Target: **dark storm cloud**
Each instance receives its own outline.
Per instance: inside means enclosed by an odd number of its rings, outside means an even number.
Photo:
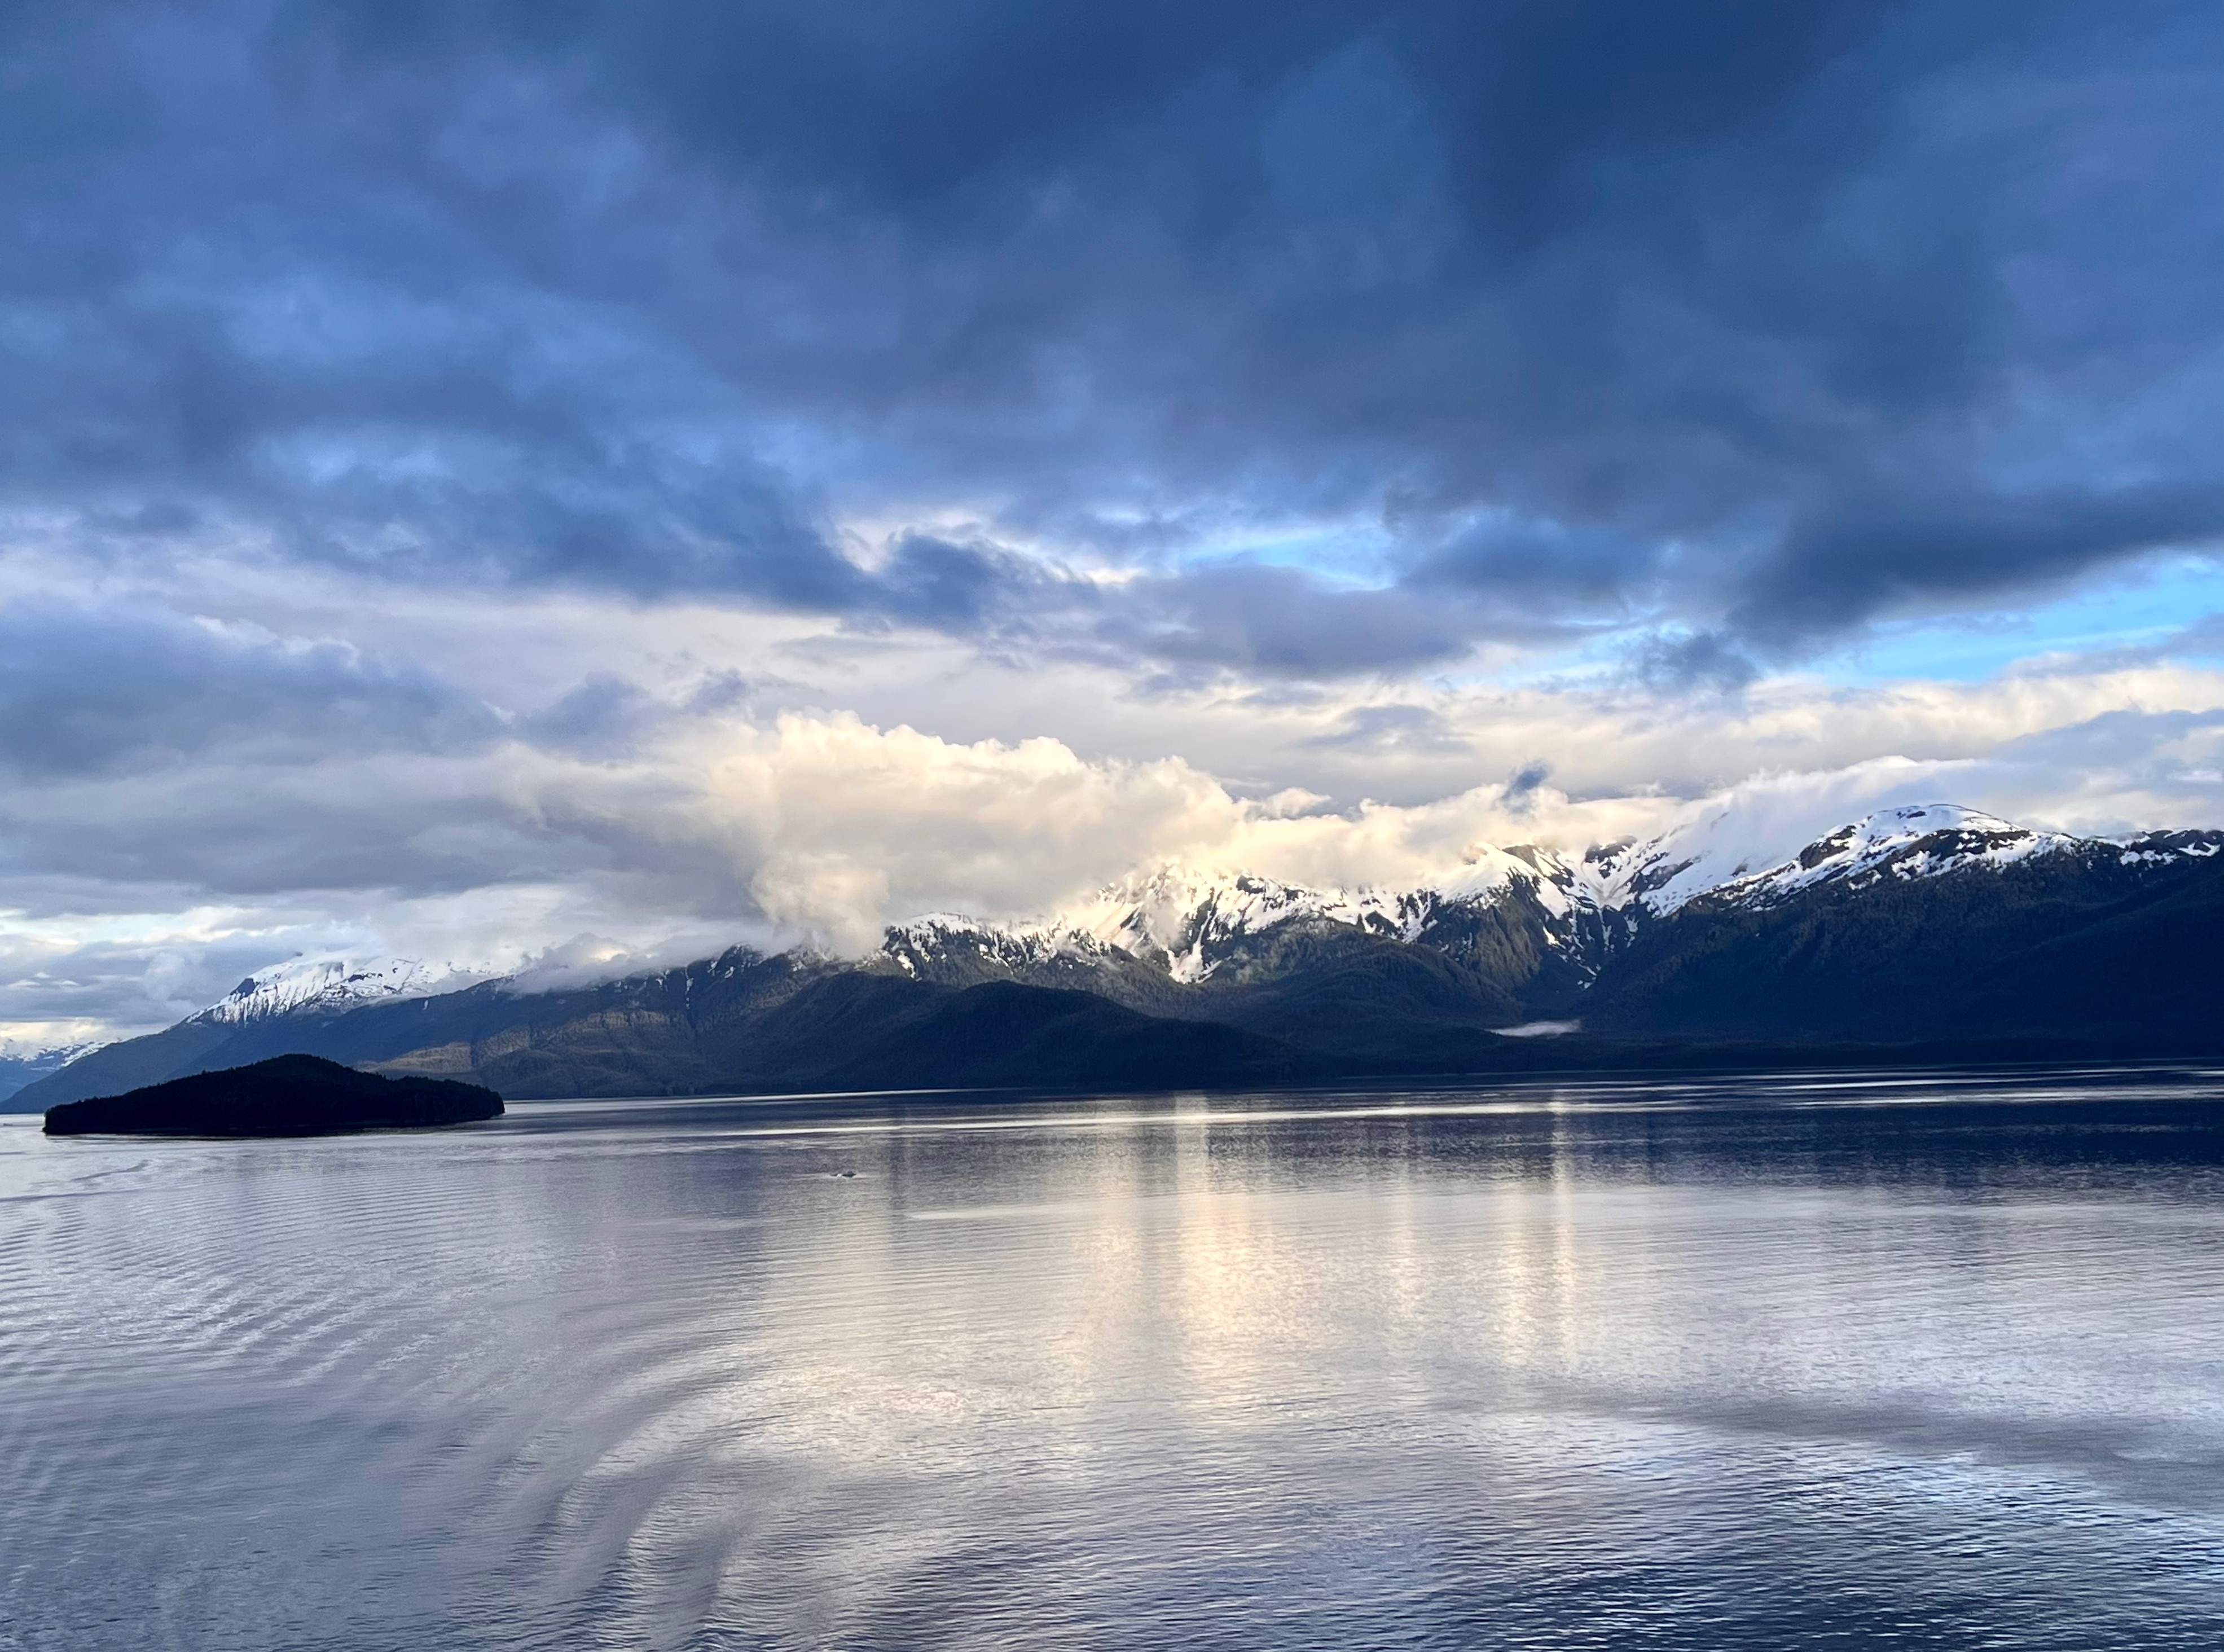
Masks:
[[[870,574],[850,622],[860,628],[903,623],[963,635],[1014,655],[1032,649],[1113,663],[1149,657],[1180,670],[1231,669],[1273,676],[1335,676],[1409,667],[1464,654],[1478,632],[1510,629],[1504,617],[1494,623],[1463,595],[1336,586],[1304,570],[1238,561],[1139,577],[1108,586],[987,542],[955,542],[924,534],[908,534]]]
[[[1541,759],[1531,762],[1515,772],[1506,784],[1501,804],[1512,817],[1520,819],[1533,816],[1538,800],[1538,794],[1551,773],[1551,764]]]
[[[1386,705],[1355,707],[1345,714],[1335,729],[1307,739],[1302,744],[1313,749],[1348,749],[1375,753],[1403,751],[1469,752],[1473,748],[1441,714],[1425,706],[1412,705]]]
[[[1428,663],[1484,636],[1663,622],[1722,640],[1723,660],[1800,649],[1887,611],[1982,606],[2224,529],[2215,367],[2224,21],[2200,4],[1979,7],[1947,0],[1473,0],[1461,4],[627,3],[339,3],[7,10],[0,148],[13,231],[0,248],[0,487],[21,519],[116,557],[237,546],[424,579],[567,584],[653,597],[689,591],[1026,646],[1125,648],[1181,664],[1320,674]],[[1387,590],[1358,592],[1284,573],[1188,567],[1202,541],[1373,515],[1391,537]],[[957,510],[978,528],[853,548],[831,525],[844,515],[945,520]],[[1095,586],[1016,545],[1140,568]]]
[[[636,684],[611,674],[596,673],[551,706],[521,720],[518,731],[524,737],[544,748],[591,757],[617,758],[633,750],[643,737],[670,719],[674,710]]]
[[[1444,544],[1420,555],[1406,573],[1406,582],[1417,589],[1458,590],[1511,603],[1538,598],[1548,608],[1555,598],[1605,605],[1650,594],[1663,554],[1661,546],[1612,531],[1565,529],[1554,523],[1486,522],[1461,528]]]
[[[21,779],[54,781],[151,770],[221,752],[227,756],[283,761],[335,752],[457,751],[498,737],[502,725],[490,709],[409,666],[378,661],[340,643],[300,643],[202,624],[166,614],[18,604],[0,610],[0,770]]]
[[[516,719],[514,732],[525,742],[547,750],[597,760],[622,760],[655,736],[695,718],[741,715],[760,709],[752,683],[735,673],[715,673],[679,698],[660,697],[637,683],[614,674],[597,672],[550,705]],[[777,680],[763,686],[778,689]]]
[[[1746,583],[1746,596],[1734,615],[1745,630],[1764,637],[1828,630],[1844,615],[1873,612],[1906,599],[1950,598],[2038,582],[2098,561],[2119,560],[2143,552],[2212,542],[2224,535],[2224,483],[2132,484],[2107,493],[2047,488],[2023,497],[1937,500],[1858,499],[1798,526]]]
[[[1467,613],[1457,604],[1433,602],[1406,590],[1334,590],[1298,569],[1235,564],[1194,572],[1177,579],[1146,579],[1119,593],[1120,599],[1093,628],[1091,642],[1114,655],[1132,654],[1162,660],[1177,668],[1228,668],[1277,676],[1330,676],[1375,672],[1455,658],[1467,651],[1473,636]]]
[[[1703,689],[1729,693],[1746,687],[1760,674],[1759,665],[1731,639],[1718,631],[1705,630],[1642,637],[1632,654],[1633,675],[1640,682],[1662,693],[1681,693]]]
[[[954,541],[925,533],[903,534],[870,582],[869,594],[857,605],[869,616],[971,635],[1023,623],[1029,615],[1045,610],[1092,605],[1097,593],[1095,585],[990,543]]]

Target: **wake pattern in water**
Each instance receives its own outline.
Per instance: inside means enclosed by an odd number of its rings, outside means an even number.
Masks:
[[[1846,1079],[1086,1102],[940,1098],[524,1107],[485,1130],[276,1143],[59,1142],[0,1128],[0,1647],[1229,1647],[2179,1649],[2224,1643],[2224,1157],[2210,1074]]]

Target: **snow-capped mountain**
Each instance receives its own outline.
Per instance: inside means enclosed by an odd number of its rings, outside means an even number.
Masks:
[[[1607,883],[1604,897],[1612,904],[1640,908],[1652,915],[1666,915],[1703,896],[1766,906],[1816,884],[1849,879],[1857,884],[1888,874],[1904,878],[1935,876],[1974,865],[1999,865],[2076,847],[2084,840],[2057,832],[2022,827],[1960,805],[1937,803],[1881,810],[1841,827],[1778,860],[1739,850],[1725,816],[1707,817],[1625,852]]]
[[[1804,848],[1797,858],[1762,872],[1734,878],[1707,891],[1718,900],[1753,906],[1777,905],[1805,888],[1841,882],[1854,889],[1888,877],[1911,881],[1978,866],[1995,868],[2078,847],[2080,840],[2063,833],[2021,827],[1981,812],[1953,805],[1937,804],[1886,810],[1848,826]],[[1671,909],[1669,888],[1656,893],[1657,909]]]
[[[1715,907],[1772,908],[1822,884],[1861,888],[1886,877],[1905,882],[2070,852],[2145,864],[2217,855],[2224,832],[2179,832],[2106,840],[2019,826],[1962,805],[1937,803],[1881,809],[1774,860],[1731,852],[1719,817],[1694,821],[1651,840],[1597,846],[1576,858],[1532,845],[1482,849],[1437,882],[1410,889],[1310,887],[1248,873],[1163,865],[1111,884],[1077,905],[1039,921],[1010,926],[944,913],[888,929],[881,953],[910,976],[943,979],[959,959],[973,976],[1040,979],[1047,970],[1071,973],[1118,960],[1146,964],[1183,985],[1210,983],[1277,929],[1337,926],[1377,939],[1450,951],[1478,915],[1490,912],[1526,921],[1538,946],[1560,955],[1581,978],[1591,978],[1644,927],[1702,901]]]
[[[244,979],[228,997],[189,1019],[195,1023],[248,1023],[274,1016],[306,1013],[333,1016],[374,1003],[430,995],[452,990],[483,978],[483,972],[460,970],[449,964],[432,965],[420,960],[391,959],[370,964],[338,957],[299,958]]]
[[[1451,911],[1488,909],[1517,899],[1533,906],[1557,941],[1570,919],[1598,906],[1599,882],[1589,866],[1525,845],[1508,851],[1487,846],[1434,885],[1411,889],[1308,887],[1248,873],[1203,871],[1172,864],[1121,881],[1033,931],[1049,935],[1070,935],[1161,963],[1172,978],[1189,984],[1210,978],[1246,940],[1290,923],[1341,924],[1375,937],[1415,944]]]
[[[1652,840],[1603,845],[1576,857],[1531,847],[1481,850],[1418,888],[1311,887],[1242,871],[1159,865],[1031,924],[1001,924],[937,913],[897,926],[862,960],[735,947],[714,959],[609,979],[474,978],[444,966],[310,958],[260,974],[218,1004],[159,1034],[104,1047],[27,1086],[15,1106],[40,1107],[298,1049],[381,1070],[474,1077],[517,1098],[870,1085],[1283,1082],[1295,1076],[1494,1072],[1526,1062],[1641,1065],[1731,1048],[1740,1060],[1847,1050],[1921,1049],[1952,1060],[2224,1054],[2224,832],[2172,832],[2112,840],[2031,829],[1951,804],[1884,809],[1804,843],[1771,843],[1749,820],[1706,816]],[[1541,1022],[1567,1030],[1557,1040],[1501,1037]]]
[[[14,1041],[0,1040],[0,1102],[73,1061],[103,1047],[100,1040],[47,1046],[35,1046]]]
[[[1053,924],[999,925],[958,914],[932,913],[888,928],[879,953],[907,974],[919,975],[931,961],[972,955],[985,967],[1003,970],[1052,966],[1066,959],[1094,964],[1105,959],[1112,949],[1105,943],[1081,931]]]
[[[1937,803],[1880,810],[1773,860],[1739,850],[1722,816],[1699,819],[1650,840],[1595,846],[1578,857],[1534,845],[1482,846],[1431,883],[1411,888],[1309,886],[1243,871],[1162,864],[1120,880],[1077,904],[1031,922],[1003,923],[945,912],[891,926],[865,967],[961,987],[998,979],[1092,991],[1132,1006],[1165,1011],[1170,989],[1246,984],[1299,965],[1288,953],[1298,937],[1348,937],[1418,948],[1484,973],[1531,1009],[1562,1012],[1642,930],[1695,904],[1771,908],[1823,884],[1860,888],[1883,879],[1915,880],[2075,851],[2149,865],[2217,854],[2224,832],[2176,832],[2107,841],[2025,827],[1955,804]],[[333,1016],[373,1003],[439,995],[490,978],[490,972],[406,959],[374,962],[328,956],[302,958],[258,973],[187,1023],[243,1025],[277,1016]]]
[[[1531,924],[1550,926],[1557,945],[1569,904],[1557,889],[1545,883],[1543,906],[1536,900],[1538,873],[1518,860],[1522,883],[1474,877],[1466,893],[1309,888],[1255,875],[1166,865],[1121,881],[1072,908],[1033,923],[1005,924],[941,913],[890,927],[867,968],[894,968],[913,978],[952,986],[1007,979],[1035,985],[1078,987],[1135,1007],[1161,1010],[1185,1002],[1184,990],[1246,984],[1292,968],[1291,949],[1310,937],[1451,947],[1445,924],[1457,914],[1515,902]]]
[[[1205,980],[1224,964],[1238,942],[1292,922],[1329,922],[1349,926],[1364,933],[1405,938],[1413,919],[1401,896],[1368,889],[1314,889],[1242,873],[1211,874],[1172,864],[1112,885],[1056,921],[1055,930],[1160,965],[1172,979],[1189,984]]]
[[[2022,826],[1960,805],[1936,803],[1880,810],[1778,858],[1754,854],[1728,816],[1701,817],[1652,839],[1595,846],[1577,856],[1534,845],[1481,846],[1437,879],[1414,888],[1309,886],[1243,871],[1163,864],[1128,877],[1069,908],[1030,922],[1002,923],[945,912],[891,926],[863,967],[959,988],[998,980],[1085,990],[1159,1013],[1195,1013],[1182,989],[1228,989],[1317,965],[1318,944],[1376,942],[1422,950],[1477,978],[1469,984],[1504,998],[1507,1013],[1565,1013],[1642,932],[1690,908],[1771,909],[1826,885],[1857,889],[1889,879],[1902,883],[1978,868],[1997,870],[2066,853],[2149,867],[2218,854],[2224,832],[2178,832],[2104,840]],[[491,978],[491,972],[412,959],[374,961],[307,956],[258,973],[185,1025],[243,1026],[279,1017],[328,1018],[376,1003],[440,995]]]
[[[1804,890],[1830,883],[1861,889],[1887,878],[1910,882],[1980,868],[1994,870],[2054,856],[2082,856],[2130,866],[2213,858],[2224,845],[2224,833],[2211,832],[2153,832],[2126,839],[2088,838],[2016,825],[1982,812],[1952,804],[1930,804],[1881,810],[1804,846],[1797,856],[1760,871],[1740,874],[1710,885],[1673,879],[1645,898],[1654,911],[1665,913],[1703,896],[1716,903],[1760,908],[1779,905]]]

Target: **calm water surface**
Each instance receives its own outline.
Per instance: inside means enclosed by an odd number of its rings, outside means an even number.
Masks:
[[[0,1124],[0,1649],[1239,1647],[2164,1649],[2224,1648],[2224,1094],[2219,1074],[2140,1073],[1030,1102],[970,1098],[525,1105],[486,1128],[274,1144],[42,1139],[30,1120]]]

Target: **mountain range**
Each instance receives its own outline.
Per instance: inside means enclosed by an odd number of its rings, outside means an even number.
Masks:
[[[75,1060],[102,1047],[98,1041],[44,1046],[30,1046],[12,1042],[0,1042],[0,1111],[10,1110],[10,1098],[28,1086],[56,1072]]]
[[[468,980],[414,963],[301,962],[248,980],[224,1001],[162,1032],[92,1049],[27,1084],[4,1106],[34,1109],[294,1051],[385,1073],[470,1079],[510,1098],[993,1086],[1151,1087],[1559,1068],[1891,1059],[2224,1054],[2224,831],[2087,838],[2025,827],[1949,803],[1882,810],[1763,864],[1739,858],[1707,821],[1650,842],[1604,845],[1575,857],[1528,846],[1478,851],[1451,878],[1403,890],[1307,888],[1256,876],[1159,867],[1043,923],[1002,925],[938,914],[894,927],[864,959],[737,948],[687,965],[583,985],[540,986],[523,978]]]

